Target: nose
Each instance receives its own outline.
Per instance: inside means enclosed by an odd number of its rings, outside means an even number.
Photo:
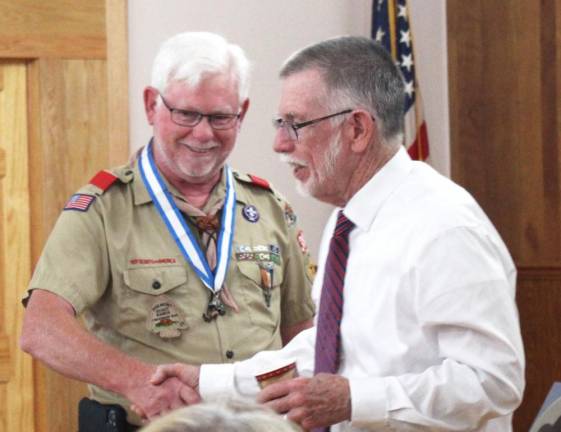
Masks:
[[[285,135],[282,128],[277,130],[275,136],[273,146],[273,150],[278,153],[290,153],[294,151],[296,142]]]
[[[214,131],[210,125],[208,120],[209,119],[205,117],[196,125],[191,129],[191,136],[201,142],[205,142],[210,140],[214,138]]]

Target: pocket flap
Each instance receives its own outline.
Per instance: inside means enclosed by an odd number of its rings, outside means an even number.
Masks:
[[[146,294],[153,295],[160,295],[169,291],[187,282],[187,271],[182,267],[173,267],[167,266],[165,267],[159,267],[137,268],[129,269],[124,272],[124,282],[132,290]]]

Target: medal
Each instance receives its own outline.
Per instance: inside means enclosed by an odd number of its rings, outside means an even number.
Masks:
[[[210,297],[206,312],[202,315],[204,322],[210,322],[215,319],[220,315],[221,316],[226,313],[224,304],[219,297],[218,293],[212,293]]]
[[[232,171],[228,165],[224,166],[226,181],[226,192],[217,244],[217,263],[214,273],[210,268],[204,254],[190,230],[170,194],[155,165],[152,153],[152,141],[143,150],[140,157],[139,166],[143,181],[161,217],[184,257],[194,270],[197,275],[211,293],[211,301],[206,316],[211,309],[212,299],[215,296],[220,305],[216,304],[217,309],[222,316],[225,312],[224,306],[218,298],[218,293],[221,289],[226,275],[231,253],[234,228],[236,199]]]

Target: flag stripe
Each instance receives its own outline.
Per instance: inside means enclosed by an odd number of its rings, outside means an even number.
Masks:
[[[405,116],[404,144],[413,159],[425,160],[429,155],[429,144],[426,124],[422,104],[422,100],[418,83],[416,77],[413,42],[409,20],[409,12],[407,0],[373,0],[372,29],[372,37],[389,51],[404,77],[406,94],[404,110]]]

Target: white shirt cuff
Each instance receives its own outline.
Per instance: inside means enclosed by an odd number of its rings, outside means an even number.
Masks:
[[[199,390],[201,397],[204,401],[211,401],[234,396],[236,393],[234,381],[234,364],[203,364],[200,369],[199,384]]]
[[[349,379],[349,383],[351,396],[351,421],[354,426],[359,427],[362,425],[384,424],[387,419],[387,411],[385,383],[383,378],[371,378],[367,379],[361,378]]]

